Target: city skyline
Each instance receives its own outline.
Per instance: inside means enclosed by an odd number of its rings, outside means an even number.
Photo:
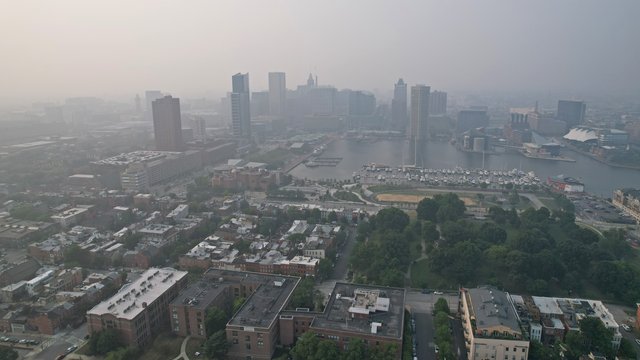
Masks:
[[[275,68],[286,72],[293,83],[301,82],[309,72],[322,74],[322,84],[332,83],[339,88],[382,90],[399,77],[429,84],[436,88],[451,91],[531,91],[577,93],[633,94],[639,91],[639,72],[629,71],[639,64],[640,47],[629,40],[632,34],[640,32],[639,25],[633,18],[640,6],[637,2],[625,1],[608,4],[593,1],[539,2],[528,4],[475,3],[466,0],[455,4],[430,2],[418,5],[410,3],[352,2],[342,5],[321,3],[305,5],[284,1],[277,5],[252,3],[245,15],[250,27],[229,37],[219,30],[229,26],[242,5],[224,4],[165,5],[154,9],[154,21],[142,21],[151,3],[128,4],[126,17],[118,4],[90,5],[70,0],[55,4],[16,4],[8,9],[6,25],[13,30],[0,38],[5,45],[5,86],[0,93],[0,103],[5,104],[79,96],[127,97],[142,89],[162,88],[185,97],[222,97],[227,90],[226,78],[240,69],[256,75],[254,88],[268,89],[267,73]],[[170,18],[183,25],[178,32],[156,26]],[[386,58],[379,56],[383,50],[403,56]],[[365,9],[370,15],[365,19],[358,18],[356,14]],[[117,56],[119,51],[126,51],[128,56]],[[416,46],[415,37],[424,39]],[[75,56],[66,58],[70,50]],[[355,52],[352,44],[359,44]]]

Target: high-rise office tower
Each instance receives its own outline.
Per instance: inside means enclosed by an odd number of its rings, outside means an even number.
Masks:
[[[146,106],[144,110],[145,112],[145,119],[151,121],[152,121],[153,118],[152,113],[152,102],[158,99],[163,97],[163,95],[161,91],[153,90],[148,90],[146,91],[145,92],[145,104]]]
[[[284,116],[286,111],[286,77],[284,72],[270,72],[268,76],[269,78],[269,111],[270,115],[275,116]]]
[[[568,129],[579,125],[583,123],[586,109],[586,104],[582,101],[563,100],[559,100],[557,110],[557,119],[566,122]]]
[[[407,86],[401,77],[394,87],[394,96],[392,100],[391,108],[392,116],[392,123],[395,128],[405,128],[408,118],[407,110],[408,106],[407,101]]]
[[[244,74],[238,73],[232,76],[231,110],[233,136],[249,139],[251,136],[251,131],[250,126],[251,122],[250,105],[249,73]]]
[[[428,138],[428,127],[429,105],[430,87],[423,85],[416,85],[411,87],[411,138],[417,140],[424,140]]]
[[[180,103],[178,98],[174,98],[169,95],[152,102],[152,109],[155,140],[156,150],[165,151],[183,151],[183,146],[180,109]]]
[[[429,96],[429,115],[445,115],[447,108],[447,93],[440,91],[432,91]]]
[[[254,118],[256,117],[269,115],[270,111],[269,112],[270,106],[270,92],[266,91],[262,91],[258,92],[252,92],[251,97],[251,114]]]

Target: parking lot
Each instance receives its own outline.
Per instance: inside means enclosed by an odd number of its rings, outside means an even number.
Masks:
[[[583,195],[575,195],[570,197],[575,207],[576,216],[591,222],[603,222],[621,224],[635,224],[635,220],[631,217],[625,214],[620,210],[604,199],[585,194]]]

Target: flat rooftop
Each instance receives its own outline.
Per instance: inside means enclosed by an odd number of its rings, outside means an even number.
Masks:
[[[515,311],[506,293],[495,288],[482,286],[484,287],[473,288],[467,290],[476,320],[476,327],[479,329],[485,329],[497,326],[502,326],[510,328],[515,333],[522,333],[519,325]]]
[[[173,300],[171,304],[176,305],[180,304],[202,310],[206,310],[210,305],[223,291],[229,284],[222,284],[215,282],[201,280],[191,285],[180,293],[178,297]]]
[[[101,160],[95,162],[95,164],[101,165],[105,165],[126,166],[135,163],[148,162],[160,159],[170,155],[181,154],[177,152],[155,151],[135,151],[133,152],[120,154],[112,157]]]
[[[114,295],[110,298],[98,304],[86,313],[89,315],[96,315],[101,316],[109,313],[121,319],[132,320],[144,310],[143,303],[150,304],[188,274],[186,271],[180,271],[169,268],[150,268],[134,281],[124,286]]]
[[[292,294],[300,279],[297,277],[217,269],[210,269],[205,273],[205,277],[209,277],[213,281],[217,281],[220,286],[226,284],[250,284],[256,287],[253,293],[248,297],[243,305],[228,323],[228,325],[237,326],[263,328],[270,328],[276,320]]]
[[[324,313],[315,317],[310,328],[328,329],[366,334],[376,334],[377,336],[401,339],[403,335],[404,307],[405,303],[405,290],[401,288],[381,287],[338,282],[335,286]],[[368,313],[368,318],[352,318],[351,313],[363,314]],[[377,323],[382,324],[374,330],[371,323]]]

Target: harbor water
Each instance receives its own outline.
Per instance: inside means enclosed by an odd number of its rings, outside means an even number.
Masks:
[[[550,176],[564,175],[573,177],[582,181],[587,192],[604,197],[611,197],[614,190],[623,187],[640,187],[640,171],[631,169],[613,167],[597,161],[589,157],[564,148],[564,155],[576,160],[576,162],[569,162],[527,158],[518,153],[486,154],[459,151],[454,145],[444,141],[431,141],[424,144],[424,167],[431,168],[451,169],[457,167],[474,169],[483,167],[490,170],[505,170],[518,169],[526,172],[533,171],[543,181]],[[351,179],[353,173],[366,164],[374,163],[396,167],[413,164],[409,155],[409,143],[404,140],[389,140],[363,141],[338,139],[328,145],[322,156],[330,158],[343,158],[336,166],[306,167],[303,163],[292,170],[291,174],[297,177],[315,180],[328,179]]]

